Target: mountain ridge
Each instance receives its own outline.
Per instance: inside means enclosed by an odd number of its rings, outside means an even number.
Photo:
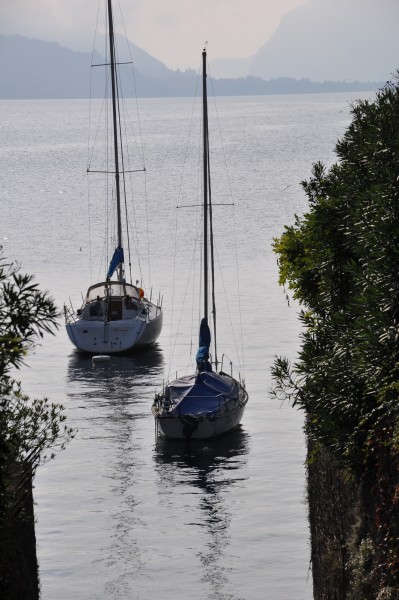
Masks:
[[[392,77],[399,65],[399,43],[395,24],[399,22],[399,2],[393,0],[314,0],[308,2],[294,8],[284,15],[273,35],[264,43],[254,55],[236,60],[226,59],[216,59],[210,62],[216,77],[253,75],[265,79],[280,77],[305,78],[318,82],[326,80],[343,81],[384,81]]]
[[[0,56],[4,57],[0,62],[0,99],[76,98],[103,97],[104,83],[104,75],[90,78],[90,65],[103,63],[104,59],[98,51],[91,53],[72,50],[54,42],[47,42],[14,34],[9,36],[0,34]],[[131,42],[124,40],[135,67],[135,77],[136,89],[127,95],[146,97],[176,97],[193,96],[198,75],[194,70],[180,71],[172,71],[161,62]],[[226,78],[214,79],[214,90],[216,95],[256,95],[298,93],[310,93],[328,91],[372,91],[382,86],[382,82],[313,82],[306,78],[297,79],[288,77],[272,78],[268,80],[253,76],[242,78]]]

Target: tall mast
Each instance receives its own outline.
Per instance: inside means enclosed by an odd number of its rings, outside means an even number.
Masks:
[[[203,202],[203,217],[204,221],[203,225],[204,263],[204,318],[208,320],[208,118],[207,103],[206,58],[206,49],[204,48],[202,53],[203,93],[203,191],[204,195]]]
[[[110,60],[111,74],[112,96],[113,131],[114,145],[115,184],[116,186],[117,212],[117,224],[118,246],[120,249],[122,246],[122,236],[121,213],[120,185],[119,168],[118,138],[117,115],[117,98],[116,71],[115,48],[114,33],[112,9],[111,0],[108,0],[108,11],[109,33]],[[119,274],[118,279],[122,281],[122,266],[120,265],[118,269]]]

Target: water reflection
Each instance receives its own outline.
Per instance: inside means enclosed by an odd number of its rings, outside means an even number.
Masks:
[[[101,573],[105,573],[102,592],[94,597],[103,600],[127,598],[132,597],[134,581],[145,565],[143,557],[143,545],[137,533],[143,528],[140,507],[143,503],[143,486],[139,483],[146,479],[145,468],[145,457],[150,455],[153,438],[153,418],[150,410],[155,387],[163,377],[164,358],[162,352],[157,347],[148,352],[123,356],[113,356],[109,364],[103,363],[93,366],[91,358],[74,352],[70,355],[67,374],[67,395],[70,414],[78,431],[75,444],[79,447],[79,471],[83,477],[81,495],[87,507],[86,533],[94,512],[96,528],[92,533],[97,565]]]
[[[94,381],[98,381],[106,379],[110,377],[118,377],[122,376],[137,379],[156,376],[158,377],[164,364],[164,357],[160,345],[156,344],[152,347],[138,353],[134,353],[122,355],[112,355],[110,361],[106,363],[100,363],[93,365],[92,356],[81,354],[76,351],[72,351],[69,359],[68,376],[68,380],[72,382],[89,380]]]
[[[157,345],[150,351],[146,351],[141,353],[122,356],[117,355],[112,356],[110,362],[93,365],[91,357],[74,352],[70,356],[67,374],[68,394],[70,398],[78,397],[84,399],[85,403],[94,401],[102,405],[116,402],[130,402],[136,397],[142,396],[148,389],[152,391],[162,378],[164,359],[162,352]]]
[[[213,440],[192,440],[189,444],[183,440],[168,440],[161,438],[154,449],[154,459],[159,479],[159,495],[164,495],[169,489],[174,488],[176,493],[184,493],[184,486],[190,486],[188,493],[197,498],[197,517],[190,525],[198,529],[199,539],[205,531],[207,540],[199,544],[196,554],[200,562],[201,570],[201,584],[208,589],[207,597],[212,600],[233,599],[243,598],[234,591],[234,585],[230,580],[230,569],[227,556],[230,542],[229,530],[233,514],[238,513],[234,506],[234,493],[244,486],[247,478],[246,469],[246,456],[249,452],[250,436],[240,427],[234,431]]]

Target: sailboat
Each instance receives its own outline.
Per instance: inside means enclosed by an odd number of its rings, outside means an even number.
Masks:
[[[208,103],[207,94],[207,76],[206,69],[207,53],[205,48],[202,53],[203,129],[203,301],[203,314],[199,328],[199,344],[196,356],[196,370],[193,374],[177,378],[163,386],[162,392],[156,394],[152,407],[157,432],[167,438],[189,440],[193,438],[204,439],[219,436],[237,427],[241,420],[249,397],[243,380],[223,371],[223,367],[218,371],[219,363],[216,354],[216,344],[214,362],[211,357],[211,332],[209,324],[209,281],[211,273],[212,287],[214,282],[214,266],[212,212],[209,169]],[[212,311],[215,321],[216,309],[213,304]],[[216,297],[213,289],[212,298]],[[214,332],[217,325],[214,321]]]
[[[109,63],[103,66],[108,67],[111,87],[113,162],[105,173],[113,177],[113,195],[116,200],[116,246],[103,280],[89,287],[81,307],[76,312],[72,307],[64,306],[67,333],[71,341],[79,351],[100,355],[121,353],[142,348],[154,344],[161,332],[163,317],[162,302],[160,297],[154,302],[146,297],[142,288],[136,283],[126,281],[125,264],[125,254],[122,231],[128,230],[122,228],[122,215],[126,215],[126,189],[125,174],[129,172],[125,167],[124,147],[122,137],[123,130],[121,123],[123,115],[120,106],[120,86],[113,19],[112,4],[111,0],[107,0]]]

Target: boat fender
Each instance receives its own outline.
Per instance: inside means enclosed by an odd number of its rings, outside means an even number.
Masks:
[[[111,357],[108,355],[96,355],[92,357],[92,365],[94,366],[97,364],[101,363],[105,364],[109,364],[111,360]]]

